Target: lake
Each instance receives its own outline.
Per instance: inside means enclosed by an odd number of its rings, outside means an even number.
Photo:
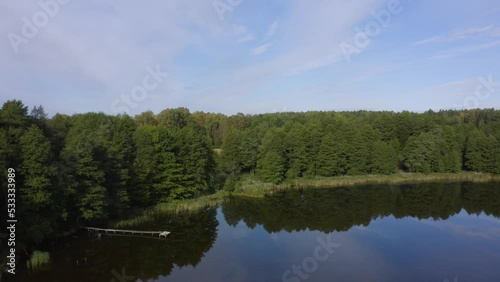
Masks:
[[[292,190],[261,199],[248,199],[234,198],[217,207],[205,209],[199,212],[160,216],[151,221],[127,228],[141,230],[167,230],[173,232],[165,239],[110,236],[83,232],[70,239],[62,240],[47,250],[51,252],[51,264],[36,272],[22,269],[15,276],[7,275],[8,281],[38,282],[107,281],[121,282],[130,281],[340,281],[500,281],[500,185],[496,183],[477,184],[467,183],[426,183],[411,185],[371,185],[344,188]]]

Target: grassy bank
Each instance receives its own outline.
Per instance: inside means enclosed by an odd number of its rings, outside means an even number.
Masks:
[[[191,199],[179,201],[168,203],[161,203],[146,210],[143,215],[134,217],[130,219],[119,221],[111,225],[115,228],[121,228],[129,226],[132,226],[151,221],[156,217],[162,214],[171,213],[187,212],[194,211],[198,211],[204,208],[208,207],[212,207],[217,205],[223,202],[226,197],[230,195],[229,193],[223,191],[219,191],[214,194],[202,196],[195,199]]]
[[[302,178],[288,181],[282,184],[276,185],[259,181],[256,177],[247,175],[242,177],[240,184],[240,189],[235,193],[239,195],[254,197],[261,197],[272,194],[272,193],[289,189],[320,188],[327,188],[351,186],[369,184],[399,184],[410,183],[433,182],[457,182],[466,181],[479,183],[483,182],[500,181],[500,176],[494,176],[490,174],[470,172],[452,173],[435,173],[431,174],[409,173],[400,172],[392,175],[368,175],[350,176],[326,177]]]
[[[373,184],[398,184],[411,183],[434,182],[460,182],[464,181],[480,183],[495,181],[500,181],[500,176],[494,176],[489,174],[469,172],[453,173],[440,173],[428,174],[406,173],[401,172],[393,175],[370,175],[327,177],[301,178],[277,185],[270,183],[262,182],[258,177],[251,175],[243,175],[237,185],[238,188],[233,192],[219,191],[213,194],[199,197],[199,198],[159,204],[146,210],[143,215],[130,219],[117,222],[113,226],[117,228],[131,226],[153,220],[155,216],[167,213],[173,213],[195,211],[208,207],[215,206],[223,202],[228,196],[239,197],[244,197],[261,198],[279,192],[291,189],[324,188],[344,187],[349,186]]]

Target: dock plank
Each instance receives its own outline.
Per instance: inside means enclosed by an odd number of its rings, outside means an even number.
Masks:
[[[165,237],[172,232],[164,231],[146,231],[134,230],[114,229],[110,229],[91,227],[83,227],[87,230],[90,231],[103,232],[108,233],[112,233],[117,234],[115,233],[128,234],[141,234],[157,235],[160,237]]]

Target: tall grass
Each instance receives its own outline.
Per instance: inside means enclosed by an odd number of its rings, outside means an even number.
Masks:
[[[113,226],[117,228],[136,225],[154,220],[156,216],[166,213],[191,212],[197,211],[207,207],[214,207],[221,203],[230,196],[237,197],[243,197],[260,198],[290,189],[325,188],[343,187],[350,186],[372,184],[397,184],[427,182],[456,182],[465,181],[478,183],[483,182],[500,181],[500,176],[494,176],[489,174],[472,172],[450,173],[435,173],[431,174],[409,173],[400,172],[392,175],[370,175],[327,177],[302,178],[293,180],[277,185],[270,183],[263,182],[253,175],[243,175],[240,180],[236,190],[233,192],[219,191],[214,194],[198,197],[200,198],[172,202],[170,203],[161,203],[145,211],[143,215],[126,220],[120,221]]]
[[[148,222],[154,221],[154,219],[163,214],[185,212],[193,212],[201,210],[208,207],[214,207],[223,202],[229,194],[229,193],[223,191],[219,191],[214,194],[202,196],[194,199],[181,200],[167,203],[161,203],[154,206],[148,209],[140,216],[125,220],[122,220],[112,225],[116,228],[122,228],[128,226],[133,226]]]
[[[274,194],[274,193],[290,189],[321,188],[329,188],[371,184],[397,184],[408,183],[453,181],[454,182],[464,181],[475,182],[483,182],[500,181],[500,176],[494,176],[490,174],[472,172],[450,173],[435,173],[431,174],[411,173],[400,172],[392,175],[363,175],[349,176],[327,177],[302,178],[288,181],[284,183],[276,185],[263,182],[254,176],[246,175],[242,177],[239,190],[235,191],[234,196],[261,197]]]
[[[33,269],[37,269],[50,262],[50,255],[48,252],[34,251],[27,263],[28,268]]]

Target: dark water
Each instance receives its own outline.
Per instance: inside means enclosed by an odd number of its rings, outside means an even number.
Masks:
[[[66,282],[71,281],[267,281],[458,281],[500,281],[500,187],[499,183],[483,184],[456,183],[450,184],[386,185],[292,191],[264,199],[233,199],[217,208],[210,208],[197,213],[164,216],[129,229],[171,230],[168,240],[107,236],[96,238],[93,234],[83,233],[76,238],[51,249],[51,264],[44,269],[35,272],[22,269],[14,278],[8,275],[8,281]]]

